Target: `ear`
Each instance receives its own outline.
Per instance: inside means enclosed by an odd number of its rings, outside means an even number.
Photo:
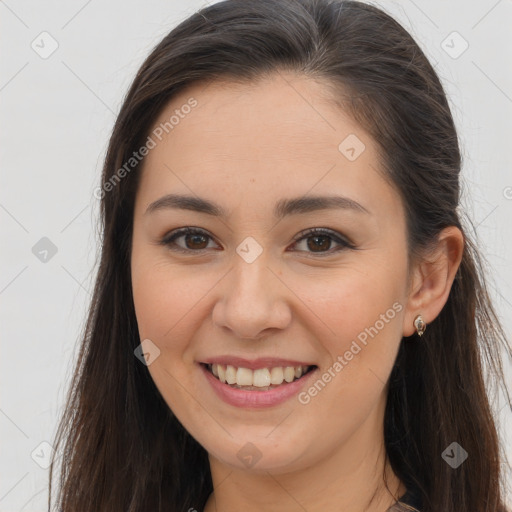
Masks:
[[[464,248],[464,238],[462,232],[456,226],[451,226],[442,230],[439,234],[436,246],[422,260],[414,263],[411,273],[410,286],[406,309],[404,316],[403,336],[410,336],[416,332],[413,322],[416,316],[420,314],[427,325],[433,321],[439,314],[447,301],[455,276],[461,262]]]

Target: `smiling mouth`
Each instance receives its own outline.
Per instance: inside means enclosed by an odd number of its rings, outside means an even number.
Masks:
[[[224,384],[236,389],[260,391],[267,391],[282,386],[286,385],[300,379],[318,367],[314,365],[304,366],[295,366],[264,368],[254,370],[230,365],[212,364],[201,363],[203,367]]]

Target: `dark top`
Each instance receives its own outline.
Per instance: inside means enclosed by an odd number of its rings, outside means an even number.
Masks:
[[[400,498],[396,504],[389,508],[387,512],[409,512],[411,507],[417,511],[421,512],[421,502],[417,494],[411,490],[407,490],[407,492]],[[403,505],[408,505],[408,507],[404,507]]]

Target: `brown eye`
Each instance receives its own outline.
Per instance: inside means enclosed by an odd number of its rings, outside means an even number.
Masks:
[[[176,250],[182,252],[198,252],[208,248],[208,240],[212,238],[205,232],[196,228],[184,228],[171,233],[162,239],[161,244],[168,246],[173,250]],[[176,243],[176,240],[184,238],[183,245]]]
[[[329,255],[344,249],[355,249],[354,245],[335,232],[330,230],[317,228],[311,228],[300,233],[294,243],[294,247],[305,241],[305,250],[300,249],[300,252],[304,252],[319,255]],[[206,232],[197,228],[186,227],[172,232],[164,237],[160,243],[175,251],[187,253],[200,252],[209,248],[209,240],[213,241],[212,237]],[[179,239],[183,239],[183,243],[176,243]],[[339,246],[332,249],[333,243]]]
[[[207,245],[207,241],[205,247],[205,243],[207,236],[206,236],[202,234],[186,234],[184,239],[187,246],[187,248],[194,249],[202,249],[206,248]]]
[[[349,248],[354,249],[354,245],[333,231],[319,228],[311,228],[300,233],[294,245],[297,246],[300,242],[305,241],[306,243],[306,252],[315,253],[321,255],[327,254],[328,255],[341,250]],[[333,242],[339,245],[337,249],[330,250]]]
[[[321,235],[319,236],[309,237],[307,238],[308,242],[308,248],[312,250],[314,252],[318,249],[322,250],[323,249],[329,249],[331,244],[329,236]]]

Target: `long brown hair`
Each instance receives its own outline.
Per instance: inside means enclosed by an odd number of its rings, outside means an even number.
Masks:
[[[63,512],[117,512],[201,510],[213,488],[206,451],[184,429],[164,401],[143,364],[133,354],[140,342],[132,297],[130,266],[134,205],[140,163],[115,182],[111,178],[146,141],[155,119],[173,96],[193,83],[222,79],[249,82],[281,70],[291,70],[322,81],[336,93],[340,106],[370,133],[378,145],[387,176],[400,193],[406,209],[410,256],[418,255],[434,241],[442,228],[457,225],[465,234],[465,251],[446,305],[418,344],[403,339],[390,379],[384,429],[387,454],[396,475],[421,498],[423,512],[504,511],[500,445],[486,385],[504,383],[500,349],[511,350],[489,297],[477,248],[459,219],[461,157],[457,135],[446,96],[437,74],[410,34],[394,19],[376,7],[354,1],[330,0],[226,0],[198,11],[173,29],[153,50],[139,70],[122,104],[107,150],[102,177],[101,201],[101,256],[94,292],[67,401],[54,444],[61,457],[58,509]],[[456,469],[447,464],[441,454],[455,440],[470,456]],[[489,369],[493,382],[484,380],[485,368]],[[52,476],[56,459],[50,469],[50,509]]]

